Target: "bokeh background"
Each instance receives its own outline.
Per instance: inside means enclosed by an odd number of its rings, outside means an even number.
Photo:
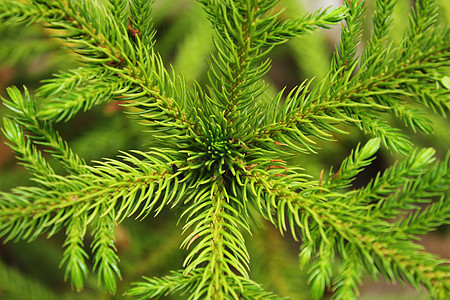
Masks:
[[[64,281],[64,271],[59,265],[62,257],[64,237],[63,232],[49,239],[44,236],[30,243],[22,241],[0,245],[0,299],[123,299],[123,292],[143,276],[162,276],[172,269],[180,269],[186,252],[179,249],[182,239],[181,226],[176,224],[180,212],[165,210],[156,219],[150,216],[144,221],[127,220],[117,227],[116,240],[123,280],[118,282],[118,292],[114,296],[106,294],[98,288],[95,273],[88,277],[84,291],[78,293],[71,291],[70,284]],[[213,49],[211,28],[198,4],[192,0],[156,0],[154,7],[154,21],[157,31],[155,47],[161,54],[167,66],[171,66],[190,83],[197,81],[204,84],[207,80],[208,56]],[[0,24],[0,95],[6,97],[5,88],[14,84],[20,88],[24,85],[32,91],[53,74],[79,66],[74,56],[60,41],[51,38],[52,31],[41,27],[10,24]],[[115,157],[119,150],[138,149],[145,150],[154,142],[134,121],[125,117],[120,106],[113,102],[80,114],[68,123],[58,123],[56,127],[74,150],[88,161],[92,161],[107,157]],[[311,299],[306,284],[307,275],[297,267],[299,245],[288,236],[282,237],[278,231],[262,220],[256,222],[251,236],[247,237],[251,258],[251,278],[263,284],[264,288],[294,299]],[[272,84],[266,93],[269,98],[285,86],[291,88],[312,77],[319,79],[328,71],[334,49],[339,40],[340,30],[336,27],[293,40],[272,52],[273,66],[265,80]],[[339,143],[324,143],[319,154],[290,158],[291,162],[300,165],[317,178],[321,170],[338,165],[358,143],[366,141],[368,137],[351,128],[346,128],[351,134],[338,137]],[[377,282],[372,278],[364,277],[360,299],[427,299],[427,294],[399,284],[388,284],[380,277]],[[6,191],[15,186],[33,184],[0,135],[0,191]],[[449,124],[447,120],[435,117],[436,134],[432,136],[414,134],[409,128],[404,128],[417,146],[434,146],[441,158],[450,146]],[[322,7],[333,5],[342,5],[342,1],[281,0],[277,8],[289,7],[280,15],[285,18],[295,17]],[[450,234],[447,228],[443,227],[433,233],[422,237],[420,241],[431,252],[450,259]],[[400,40],[407,25],[412,0],[399,0],[395,13],[392,34],[394,40]],[[355,183],[355,187],[366,184],[372,176],[392,163],[396,158],[384,150],[380,150],[374,162]],[[450,18],[450,1],[440,0],[441,21],[447,24]],[[368,17],[364,24],[366,38],[371,29],[371,21]],[[367,10],[370,16],[375,1],[368,0]],[[0,105],[0,118],[7,110]],[[397,120],[387,116],[390,121],[402,126]],[[89,246],[91,241],[89,236],[84,245]],[[181,296],[166,299],[185,299]]]

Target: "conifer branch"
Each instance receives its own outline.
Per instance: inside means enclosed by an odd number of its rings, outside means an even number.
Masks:
[[[119,24],[125,24],[128,20],[130,7],[129,6],[128,1],[118,0],[107,0],[110,4],[109,10],[110,10],[115,18]]]
[[[230,115],[235,115],[236,120],[232,126],[239,126],[246,129],[254,127],[258,119],[248,118],[248,114],[242,112],[256,112],[255,101],[262,93],[264,89],[262,85],[255,87],[256,83],[267,73],[270,67],[270,60],[261,61],[275,46],[286,42],[291,38],[308,33],[320,27],[327,27],[340,21],[345,15],[345,9],[325,10],[309,15],[297,20],[289,20],[282,22],[278,19],[278,15],[270,12],[277,1],[261,1],[253,3],[239,4],[233,1],[229,4],[218,5],[213,1],[208,5],[208,1],[203,1],[206,11],[215,27],[220,44],[216,41],[217,56],[211,56],[212,63],[209,77],[214,94],[212,101],[218,106],[224,108],[224,117],[228,119]],[[243,91],[248,94],[252,97],[244,96]]]
[[[152,6],[154,1],[138,0],[133,0],[130,6],[129,4],[131,17],[128,29],[132,29],[131,34],[136,38],[140,39],[143,45],[152,45],[154,36],[155,33],[153,29],[151,13],[152,13]]]
[[[330,190],[335,190],[344,189],[350,187],[352,182],[359,173],[375,159],[374,155],[378,150],[380,146],[380,139],[371,139],[362,147],[359,145],[354,149],[348,157],[344,159],[339,169],[335,172],[331,169],[328,177],[324,185]]]
[[[200,280],[200,274],[193,273],[189,274],[185,274],[181,271],[172,271],[170,275],[165,276],[161,278],[152,278],[144,277],[145,282],[140,282],[134,283],[135,287],[127,291],[126,295],[138,297],[136,298],[139,299],[157,298],[161,296],[166,296],[178,292],[182,294],[189,292],[193,293],[195,286],[195,282]]]
[[[3,126],[2,131],[7,139],[11,142],[8,144],[14,152],[18,155],[17,158],[23,162],[21,163],[37,177],[48,181],[52,181],[52,176],[56,173],[43,156],[41,151],[37,150],[36,146],[32,144],[26,139],[25,134],[22,128],[18,124],[13,122],[10,118],[4,117],[3,122]]]
[[[318,255],[310,269],[310,281],[313,298],[321,298],[326,287],[331,288],[331,274],[330,264],[336,252],[345,259],[350,247],[356,247],[352,250],[362,254],[358,258],[368,271],[375,276],[379,271],[390,280],[405,280],[414,286],[424,285],[432,292],[445,293],[446,289],[444,271],[446,267],[442,262],[427,254],[423,254],[418,247],[407,241],[412,236],[396,231],[395,227],[383,220],[399,216],[400,212],[394,213],[399,209],[413,209],[407,201],[398,203],[394,198],[407,199],[415,191],[407,188],[413,177],[415,182],[425,174],[427,167],[434,159],[432,149],[426,149],[412,154],[399,165],[387,170],[381,177],[358,192],[348,192],[343,194],[327,189],[327,185],[316,187],[307,187],[296,178],[294,174],[276,178],[261,174],[254,176],[259,179],[250,186],[250,191],[258,201],[254,204],[265,217],[278,226],[281,232],[289,231],[295,239],[309,240],[310,246]],[[367,206],[357,201],[348,202],[344,199],[363,199],[373,201],[371,196],[362,195],[367,189],[379,194],[380,200],[377,206],[366,212]],[[440,180],[432,180],[434,186],[425,190],[433,191],[433,195],[442,195],[448,191],[448,183],[446,179]],[[367,155],[377,149],[379,141],[373,140],[361,150]],[[375,227],[391,232],[391,236],[384,238],[382,242],[373,229]],[[346,280],[354,280],[346,283],[352,288],[345,293],[356,291],[357,277],[351,274]],[[446,208],[441,205],[435,205],[432,209],[442,209],[436,215],[445,214]],[[405,187],[401,196],[394,192],[401,186]],[[383,214],[382,203],[388,203],[384,210],[394,215]],[[402,256],[397,252],[387,249],[402,249]],[[342,247],[343,241],[350,244],[346,249]],[[411,203],[417,203],[418,199],[412,196]],[[445,187],[445,190],[436,190],[433,188]],[[429,174],[437,173],[434,168]],[[418,196],[423,201],[425,195]],[[425,274],[418,270],[428,270]],[[349,164],[347,159],[342,166]],[[333,178],[327,182],[333,184]],[[409,220],[411,216],[402,216]],[[309,253],[305,247],[303,253]],[[342,182],[349,182],[343,177]],[[401,243],[400,247],[394,243]],[[379,259],[379,264],[374,258]]]
[[[340,300],[356,298],[359,296],[359,290],[358,285],[360,285],[362,281],[361,279],[362,275],[362,268],[358,261],[358,253],[354,247],[349,247],[350,249],[346,251],[347,257],[345,257],[345,260],[341,265],[339,272],[334,281],[333,286],[333,299]]]
[[[375,57],[375,50],[379,50],[383,45],[387,38],[388,33],[392,22],[392,14],[397,0],[390,0],[386,1],[376,1],[376,9],[372,18],[373,22],[373,33],[364,51],[363,55],[362,62],[365,62],[368,58]],[[367,62],[368,65],[373,65],[373,62]]]
[[[114,95],[121,95],[127,91],[130,87],[122,86],[123,83],[116,79],[118,78],[107,72],[103,74],[101,70],[84,67],[79,67],[81,68],[57,75],[53,79],[47,80],[45,84],[41,86],[36,94],[38,98],[51,99],[38,111],[37,116],[41,119],[47,121],[51,120],[55,122],[68,121],[76,115],[81,110],[86,111],[95,106],[112,100]],[[92,94],[92,89],[96,90],[96,94]]]
[[[438,12],[437,14],[438,6],[435,0],[428,1],[420,0],[415,3],[414,10],[410,18],[410,26],[405,38],[404,43],[405,54],[414,51],[414,46],[427,46],[421,38],[426,36],[432,32],[434,28],[433,26],[437,20]],[[403,56],[406,58],[406,55]]]
[[[20,92],[15,86],[7,90],[10,97],[11,101],[3,99],[4,104],[11,110],[17,114],[9,119],[5,118],[5,132],[8,131],[7,137],[15,146],[16,151],[19,155],[19,159],[23,160],[29,163],[38,162],[38,165],[34,168],[38,174],[45,171],[47,175],[41,174],[40,178],[44,181],[54,181],[58,179],[52,177],[55,173],[43,157],[38,147],[46,146],[50,148],[45,151],[50,153],[58,159],[68,171],[74,174],[86,173],[85,164],[84,160],[72,151],[67,144],[53,128],[50,124],[39,119],[39,114],[36,102],[31,98],[27,89],[25,88],[25,94],[23,97]],[[24,129],[31,132],[25,139]],[[24,140],[28,143],[25,145],[22,144]],[[64,113],[68,113],[68,108]],[[30,157],[35,157],[35,159],[30,159]]]
[[[185,212],[188,220],[183,228],[184,232],[195,225],[192,231],[183,242],[182,247],[188,249],[192,247],[191,253],[185,258],[185,274],[189,274],[195,270],[202,269],[201,276],[193,294],[196,299],[206,298],[217,299],[226,299],[228,294],[236,299],[243,288],[240,283],[241,278],[248,278],[249,258],[244,242],[244,238],[237,228],[241,227],[249,229],[242,215],[244,211],[238,207],[243,205],[225,190],[220,190],[220,181],[216,181],[205,189],[205,193],[196,200],[196,204]],[[238,283],[239,289],[228,285],[229,281]],[[224,277],[229,279],[223,282]]]
[[[437,201],[432,204],[427,206],[422,210],[417,210],[412,212],[407,216],[403,219],[398,222],[398,230],[406,234],[414,235],[425,234],[436,229],[440,225],[449,223],[448,216],[450,211],[450,207],[449,202],[445,200],[448,195],[442,197]],[[434,191],[428,191],[431,193]]]
[[[20,23],[25,23],[28,25],[33,23],[37,23],[48,22],[49,20],[56,21],[60,20],[64,17],[63,13],[59,10],[55,8],[45,8],[41,6],[35,6],[27,3],[23,3],[19,1],[13,0],[5,0],[0,3],[0,18],[3,22],[7,24]]]
[[[62,30],[66,33],[57,36],[66,42],[79,45],[71,48],[87,63],[96,63],[113,72],[117,76],[124,78],[134,85],[123,90],[122,87],[110,88],[102,82],[96,81],[106,88],[104,95],[98,95],[87,101],[77,93],[73,93],[75,107],[80,108],[84,105],[88,107],[97,101],[107,101],[103,97],[111,93],[121,93],[130,90],[128,94],[122,95],[123,100],[146,96],[150,98],[139,104],[143,104],[144,116],[146,109],[146,104],[155,104],[159,112],[170,119],[174,119],[174,125],[180,122],[184,125],[189,123],[185,117],[187,113],[183,111],[175,99],[176,86],[169,77],[160,58],[152,49],[152,44],[143,44],[139,37],[133,36],[123,24],[119,24],[108,15],[106,7],[96,1],[89,4],[61,1],[50,1],[43,3],[34,3],[38,12],[48,10],[59,10],[65,19],[59,19],[54,22],[47,20],[52,28]],[[148,8],[150,4],[140,4],[136,2],[136,8],[131,9],[137,14],[135,10],[143,5]],[[152,32],[148,24],[141,30],[146,33]],[[96,18],[90,17],[96,22],[89,22],[85,16],[96,15]],[[109,32],[118,32],[114,37],[108,38]],[[154,33],[145,36],[146,42],[153,37]],[[28,7],[23,7],[23,11],[27,11]],[[160,92],[164,88],[164,95]],[[137,22],[142,25],[142,20]],[[136,43],[131,39],[136,38]],[[56,114],[52,110],[51,115]]]
[[[114,294],[116,290],[116,281],[115,277],[121,278],[121,275],[118,264],[119,259],[116,253],[117,249],[114,244],[115,211],[108,208],[112,206],[102,206],[96,221],[94,232],[93,231],[95,238],[91,245],[94,259],[94,269],[98,274],[98,283],[106,290],[112,294]]]
[[[135,0],[75,1],[37,0],[25,2],[6,0],[0,3],[0,22],[10,24],[35,24],[52,28],[53,36],[73,52],[82,65],[76,69],[63,72],[44,82],[33,98],[25,87],[23,95],[15,86],[7,90],[9,99],[1,99],[10,112],[3,120],[2,131],[21,162],[33,176],[35,186],[16,187],[9,192],[0,192],[0,235],[5,241],[25,239],[30,241],[45,233],[49,237],[64,229],[66,235],[61,265],[65,267],[65,277],[76,291],[81,290],[88,275],[86,233],[92,233],[91,256],[100,287],[114,295],[121,275],[114,228],[127,218],[144,219],[152,212],[156,216],[166,207],[181,207],[184,239],[180,246],[188,251],[182,269],[161,277],[146,278],[126,293],[130,296],[158,298],[177,293],[195,299],[281,299],[250,280],[250,259],[243,232],[250,232],[252,213],[259,214],[279,229],[282,235],[287,232],[301,243],[299,264],[306,271],[313,299],[323,298],[325,291],[333,291],[335,299],[356,298],[364,271],[392,282],[407,282],[417,289],[424,286],[434,298],[444,298],[450,290],[448,262],[424,251],[413,239],[448,223],[449,155],[441,162],[436,159],[432,148],[415,149],[407,133],[385,119],[385,115],[394,115],[414,131],[433,133],[434,127],[430,111],[445,118],[449,109],[447,77],[444,70],[450,66],[449,30],[438,23],[436,1],[417,0],[406,34],[400,42],[391,41],[389,34],[396,0],[377,1],[373,18],[373,32],[361,56],[357,50],[361,43],[366,1],[346,0],[345,7],[324,9],[298,18],[286,18],[272,0],[198,0],[215,32],[214,41],[215,52],[211,54],[206,86],[201,82],[189,85],[172,70],[168,71],[160,54],[154,50],[155,34],[152,19],[153,1]],[[77,113],[118,99],[126,114],[139,121],[155,143],[148,151],[132,150],[88,165],[68,144],[54,128],[55,123],[72,120]],[[310,78],[292,89],[268,93],[262,80],[272,66],[268,55],[273,48],[294,38],[335,24],[344,21],[340,43],[336,49],[329,73],[314,84]],[[289,155],[306,155],[321,151],[317,140],[334,141],[347,131],[351,125],[374,138],[355,148],[337,169],[315,179],[294,159],[285,159]],[[362,188],[354,188],[354,181],[373,160],[381,145],[391,152],[399,152],[405,155]],[[59,175],[48,153],[67,170]]]
[[[173,184],[177,185],[177,180],[171,181],[173,177],[165,165],[160,166],[159,171],[155,166],[141,163],[137,169],[131,168],[127,164],[116,161],[109,163],[105,162],[95,167],[89,167],[90,173],[82,174],[77,177],[65,177],[54,175],[55,181],[50,182],[42,180],[45,188],[33,187],[23,187],[15,189],[10,193],[1,193],[2,201],[0,215],[3,231],[1,236],[7,236],[5,240],[16,239],[27,239],[32,240],[44,232],[49,232],[50,236],[59,231],[71,217],[75,217],[86,212],[89,222],[101,214],[99,210],[102,206],[117,209],[116,220],[121,220],[134,214],[140,206],[144,205],[137,217],[147,216],[151,211],[160,212],[163,207],[182,196],[175,189],[169,193]],[[127,159],[132,162],[130,155]],[[181,186],[188,184],[184,182]]]
[[[333,90],[340,84],[346,83],[344,82],[350,79],[358,61],[357,52],[357,48],[361,38],[361,26],[363,19],[363,13],[365,9],[365,0],[347,0],[343,2],[349,10],[348,15],[345,20],[345,24],[342,28],[341,40],[339,44],[339,49],[337,49],[333,60],[332,61],[332,70],[330,73],[330,77],[331,89]],[[339,73],[339,78],[335,75]]]
[[[197,282],[201,281],[201,273],[195,271],[187,275],[180,271],[172,271],[170,275],[165,276],[161,278],[153,278],[143,277],[147,281],[135,283],[135,287],[127,291],[126,295],[135,296],[139,299],[144,299],[160,297],[162,295],[164,296],[176,293],[183,295],[187,292],[194,292]],[[241,284],[244,288],[238,296],[244,299],[265,299],[282,300],[287,298],[281,298],[269,292],[265,291],[256,283],[245,278],[241,278]],[[233,285],[233,288],[237,289],[239,288],[234,281],[229,283]],[[188,299],[196,299],[195,294]]]
[[[429,64],[439,67],[447,66],[449,51],[448,44],[443,43],[435,49],[431,49],[426,53],[417,54],[417,57],[411,57],[406,65],[397,65],[395,69],[388,64],[383,64],[389,69],[380,74],[365,73],[360,81],[356,75],[349,83],[340,82],[346,86],[346,90],[334,93],[324,81],[309,93],[303,86],[290,92],[279,114],[272,122],[261,128],[256,136],[258,141],[271,140],[279,135],[287,134],[291,139],[306,147],[300,148],[292,145],[286,140],[282,141],[298,151],[313,151],[312,147],[314,143],[307,135],[311,135],[317,138],[325,139],[329,136],[328,132],[343,133],[332,125],[335,122],[343,122],[358,126],[362,131],[381,138],[387,149],[405,153],[411,150],[411,145],[404,135],[398,133],[398,129],[393,128],[376,117],[380,111],[389,111],[392,107],[396,107],[397,113],[410,127],[428,129],[426,117],[414,118],[416,125],[408,117],[398,106],[398,101],[385,101],[389,99],[396,99],[407,96],[423,104],[444,115],[449,111],[449,103],[445,100],[449,91],[430,84],[430,90],[426,89],[422,91],[416,90],[412,92],[409,86],[415,86],[421,78],[415,75]],[[361,120],[370,118],[372,122],[365,122]],[[412,109],[406,106],[407,110],[411,113]],[[323,98],[324,93],[330,98]],[[381,71],[384,68],[376,68]]]
[[[70,278],[71,286],[77,291],[81,291],[84,285],[84,281],[88,274],[86,263],[88,256],[87,252],[84,249],[84,241],[86,230],[86,212],[72,218],[67,227],[66,232],[67,237],[63,245],[65,248],[64,254],[60,266],[66,265],[65,278],[66,282]]]

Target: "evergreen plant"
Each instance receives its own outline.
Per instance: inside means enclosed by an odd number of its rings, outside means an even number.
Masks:
[[[412,131],[433,134],[433,119],[447,115],[449,108],[450,29],[439,21],[437,1],[417,0],[411,11],[410,22],[400,42],[391,40],[392,16],[397,0],[378,0],[373,11],[371,31],[361,52],[366,4],[365,0],[346,0],[344,7],[328,8],[296,18],[288,18],[276,0],[196,0],[206,15],[213,33],[206,83],[200,83],[169,68],[155,49],[157,42],[152,21],[153,0],[1,0],[0,21],[5,24],[36,24],[48,30],[77,56],[82,65],[44,81],[33,95],[27,88],[10,87],[2,101],[10,111],[3,119],[3,133],[20,162],[30,173],[34,183],[0,193],[0,234],[4,242],[23,240],[32,241],[43,235],[49,237],[65,232],[64,252],[61,263],[65,270],[65,277],[77,292],[83,289],[91,260],[99,284],[113,295],[121,274],[114,229],[128,218],[140,220],[157,217],[166,207],[178,213],[184,239],[180,245],[186,255],[183,265],[160,278],[150,274],[127,291],[126,295],[141,299],[156,299],[177,293],[188,299],[282,299],[250,278],[250,258],[246,239],[260,216],[299,243],[299,267],[307,274],[311,296],[316,299],[324,297],[324,291],[332,291],[334,299],[355,299],[363,273],[395,282],[407,283],[417,289],[424,287],[433,299],[448,299],[450,288],[450,262],[425,251],[415,240],[449,221],[450,152],[438,159],[433,148],[415,147],[403,128],[385,117],[392,115]],[[78,113],[118,100],[126,115],[140,124],[151,142],[149,149],[122,151],[119,156],[89,163],[73,151],[55,128],[62,122],[70,122]],[[328,72],[322,78],[308,79],[289,90],[274,91],[263,81],[272,66],[269,54],[275,48],[297,37],[342,23],[342,33]],[[354,148],[338,167],[313,175],[292,157],[309,157],[343,138],[354,127],[370,138]],[[357,188],[352,182],[371,163],[380,147],[399,159],[363,186]],[[89,247],[85,245],[88,233],[93,237]]]

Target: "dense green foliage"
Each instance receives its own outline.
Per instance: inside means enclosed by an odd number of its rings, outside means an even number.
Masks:
[[[438,159],[433,148],[416,148],[404,129],[431,134],[434,130],[433,118],[445,117],[450,107],[447,69],[450,65],[450,29],[440,22],[437,1],[418,0],[412,9],[409,26],[399,42],[390,36],[396,0],[375,1],[372,28],[364,48],[360,49],[367,2],[346,0],[343,7],[323,9],[300,17],[290,17],[275,0],[198,0],[213,34],[205,81],[194,81],[200,69],[183,70],[182,62],[170,70],[156,50],[158,44],[152,18],[153,1],[139,0],[82,1],[60,0],[3,0],[0,4],[0,21],[5,24],[37,24],[45,28],[77,57],[81,65],[44,81],[34,94],[11,86],[2,102],[10,110],[3,119],[3,133],[22,164],[32,176],[33,184],[16,187],[0,194],[0,235],[5,241],[34,240],[44,234],[48,237],[65,232],[62,262],[66,278],[77,292],[83,290],[91,263],[101,286],[112,295],[116,292],[118,279],[122,278],[115,238],[115,228],[129,218],[141,220],[157,217],[168,207],[178,212],[184,238],[180,245],[186,253],[183,265],[160,278],[150,274],[127,291],[126,295],[143,299],[178,294],[190,299],[282,299],[250,278],[250,258],[246,238],[261,217],[299,243],[299,266],[307,276],[312,298],[322,298],[325,291],[332,291],[335,299],[356,299],[363,272],[394,282],[405,282],[418,289],[425,286],[432,298],[445,299],[450,291],[450,263],[426,251],[413,240],[449,222],[450,152]],[[117,100],[127,116],[141,125],[150,147],[123,151],[116,157],[88,163],[69,146],[56,129],[61,122],[70,122],[80,113]],[[270,55],[274,49],[290,40],[342,22],[342,33],[328,72],[321,78],[305,80],[293,88],[276,91],[264,81],[271,67]],[[294,158],[312,156],[340,140],[355,128],[370,138],[359,145],[336,167],[315,177]],[[381,148],[398,157],[397,161],[359,188],[353,181],[375,158],[375,153]],[[393,116],[401,122],[389,122],[386,116]]]

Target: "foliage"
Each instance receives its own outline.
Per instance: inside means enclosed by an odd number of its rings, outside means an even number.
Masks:
[[[449,109],[449,93],[445,71],[449,64],[449,28],[439,24],[436,1],[418,0],[411,13],[410,24],[400,42],[391,41],[392,16],[397,1],[377,1],[373,14],[373,29],[362,53],[358,50],[363,33],[366,2],[347,0],[344,7],[322,9],[296,18],[287,17],[275,0],[197,0],[214,33],[205,84],[167,68],[158,52],[152,20],[153,2],[140,0],[81,1],[39,0],[27,1],[5,0],[0,3],[0,20],[6,24],[37,24],[51,30],[52,36],[68,47],[81,63],[79,67],[63,72],[43,82],[34,95],[25,88],[9,87],[3,102],[10,112],[3,119],[3,133],[23,166],[32,174],[34,183],[0,193],[0,233],[4,241],[33,240],[44,234],[49,237],[65,231],[64,251],[61,264],[65,267],[65,277],[78,292],[84,288],[91,259],[100,285],[113,295],[117,290],[116,281],[122,278],[115,239],[115,228],[130,217],[141,220],[162,214],[166,207],[178,209],[184,238],[180,246],[188,252],[181,268],[161,277],[145,277],[125,294],[139,298],[158,298],[179,293],[190,299],[282,299],[250,278],[250,257],[245,240],[259,215],[300,243],[299,265],[306,270],[312,297],[322,299],[326,290],[332,290],[335,299],[356,299],[363,272],[394,282],[406,282],[418,289],[423,285],[435,299],[444,299],[450,291],[449,263],[413,243],[417,237],[448,223],[449,210],[450,152],[438,161],[434,148],[416,148],[401,127],[387,121],[385,115],[392,115],[414,132],[433,133],[434,126],[430,115],[446,116]],[[147,150],[123,150],[119,156],[88,163],[74,151],[55,128],[61,121],[70,122],[78,113],[117,100],[131,119],[139,121],[151,144]],[[343,22],[342,33],[328,72],[322,78],[306,80],[291,90],[284,89],[273,94],[263,80],[271,68],[270,52],[290,40]],[[358,145],[336,170],[322,171],[317,179],[290,158],[297,156],[311,156],[341,138],[354,127],[372,138]],[[394,164],[376,175],[367,185],[357,188],[352,184],[366,166],[370,165],[380,147],[400,157]],[[93,236],[88,250],[87,232]]]

